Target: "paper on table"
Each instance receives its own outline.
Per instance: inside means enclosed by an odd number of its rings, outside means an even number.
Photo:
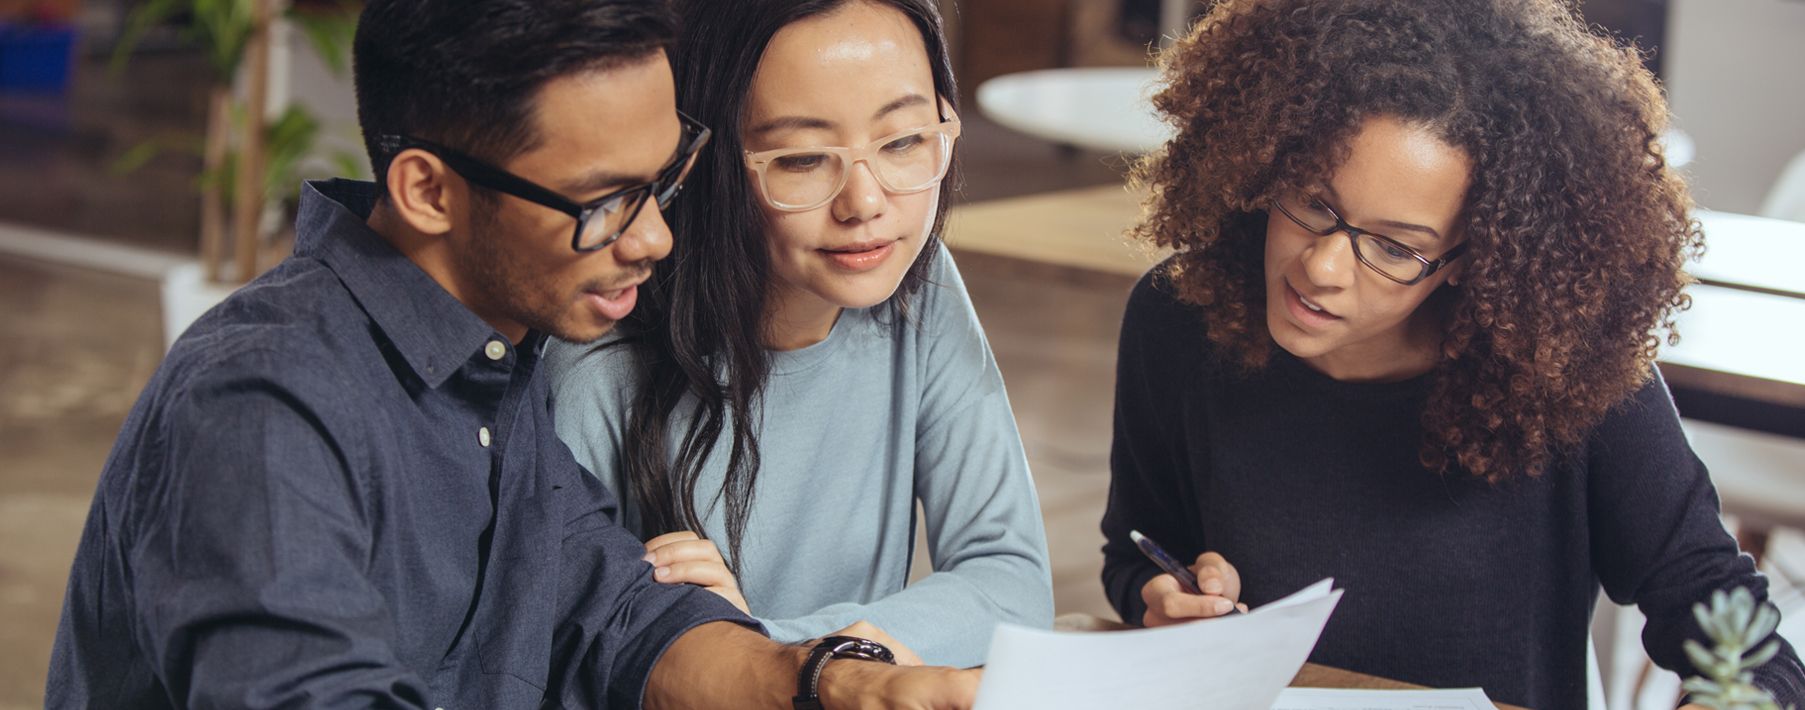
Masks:
[[[1292,595],[1244,614],[1152,629],[1109,632],[1056,632],[1002,624],[995,632],[975,706],[979,710],[1092,710],[1106,707],[1227,710],[1267,710],[1303,665],[1342,593],[1327,578]]]
[[[1290,688],[1281,693],[1277,702],[1272,705],[1272,710],[1497,710],[1495,706],[1480,688],[1437,690],[1374,690]]]

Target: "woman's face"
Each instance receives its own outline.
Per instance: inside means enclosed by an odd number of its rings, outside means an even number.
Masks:
[[[1465,256],[1413,285],[1399,284],[1361,262],[1345,231],[1319,237],[1277,209],[1268,210],[1265,261],[1268,325],[1274,339],[1282,348],[1338,380],[1379,380],[1406,377],[1426,371],[1436,359],[1443,328],[1434,313],[1419,307],[1439,286],[1460,275]],[[1283,201],[1300,218],[1300,209],[1326,215],[1325,206],[1352,226],[1380,234],[1434,261],[1463,239],[1455,230],[1472,169],[1466,152],[1449,145],[1424,128],[1385,117],[1368,119],[1352,140],[1347,161],[1308,192]],[[1377,264],[1404,254],[1388,247],[1371,255]]]
[[[778,32],[767,46],[753,77],[741,139],[748,152],[811,147],[860,147],[901,132],[940,124],[939,105],[926,49],[917,26],[895,8],[867,2],[852,2],[831,12],[792,23]],[[938,206],[938,185],[904,195],[887,191],[874,176],[872,163],[860,162],[845,167],[845,187],[823,205],[804,211],[782,211],[771,205],[750,166],[747,174],[761,198],[773,276],[772,302],[784,308],[827,309],[870,307],[890,298],[925,244]],[[820,161],[805,159],[769,164],[767,174],[773,180],[803,180],[809,171],[823,171]],[[885,146],[892,154],[909,146]]]

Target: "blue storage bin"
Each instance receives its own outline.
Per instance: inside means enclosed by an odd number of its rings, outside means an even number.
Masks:
[[[62,93],[67,89],[73,60],[76,31],[72,25],[0,23],[0,93]]]

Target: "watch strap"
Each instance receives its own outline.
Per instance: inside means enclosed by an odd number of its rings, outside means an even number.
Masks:
[[[794,710],[825,710],[819,699],[819,686],[822,673],[828,661],[838,658],[846,658],[890,664],[894,664],[894,655],[888,648],[877,642],[852,636],[831,636],[822,639],[812,647],[798,674],[797,693],[792,699]]]

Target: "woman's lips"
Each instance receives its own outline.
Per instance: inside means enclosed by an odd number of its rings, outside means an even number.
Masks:
[[[1303,297],[1301,293],[1294,288],[1286,280],[1285,284],[1286,302],[1289,311],[1295,320],[1301,325],[1309,327],[1320,327],[1342,319]]]
[[[828,249],[818,249],[830,262],[843,270],[854,272],[862,272],[874,269],[881,265],[894,250],[896,240],[878,243],[863,243]]]

